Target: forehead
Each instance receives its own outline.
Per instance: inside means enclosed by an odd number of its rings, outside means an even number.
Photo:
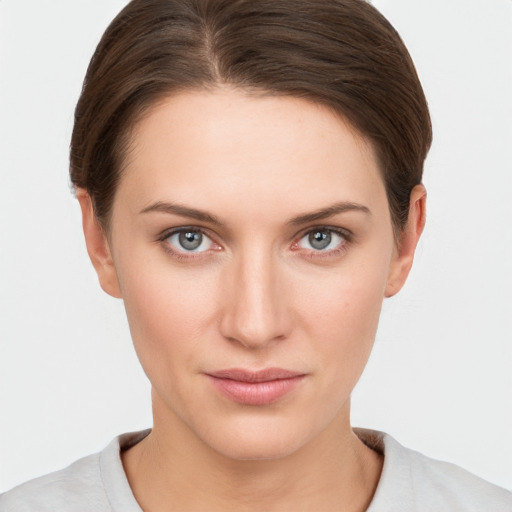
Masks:
[[[120,199],[130,200],[134,208],[142,208],[152,201],[178,200],[204,208],[227,207],[261,210],[262,204],[296,207],[301,211],[324,206],[326,202],[347,201],[372,202],[381,197],[384,187],[372,147],[353,128],[324,106],[297,98],[253,95],[230,89],[213,91],[191,91],[174,95],[159,103],[137,123],[132,135],[130,157],[124,169],[118,192]]]

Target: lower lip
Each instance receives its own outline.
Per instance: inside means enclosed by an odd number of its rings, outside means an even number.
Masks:
[[[247,405],[267,405],[275,402],[282,398],[297,387],[304,377],[304,374],[294,377],[261,382],[246,382],[216,377],[208,375],[209,379],[219,392],[236,403]]]

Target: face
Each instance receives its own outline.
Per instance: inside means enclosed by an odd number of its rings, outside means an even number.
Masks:
[[[218,453],[237,459],[284,457],[326,435],[332,428],[349,428],[349,397],[367,361],[374,340],[381,305],[399,260],[384,186],[372,149],[352,128],[322,106],[292,98],[251,96],[231,90],[185,93],[171,97],[154,108],[135,128],[133,147],[114,200],[109,245],[116,285],[99,272],[105,290],[123,297],[136,350],[153,387],[155,427],[171,426]]]

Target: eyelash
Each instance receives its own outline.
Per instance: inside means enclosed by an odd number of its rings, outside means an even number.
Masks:
[[[344,240],[333,249],[327,250],[315,250],[311,249],[306,252],[305,256],[310,259],[329,258],[340,256],[346,252],[349,244],[351,244],[353,240],[353,234],[349,230],[328,226],[314,226],[309,228],[294,239],[296,240],[292,245],[292,247],[298,245],[300,241],[312,233],[321,232],[335,234]],[[300,251],[300,248],[291,250]]]
[[[157,242],[160,242],[166,252],[170,254],[177,259],[188,261],[204,257],[206,251],[197,252],[191,251],[180,251],[173,248],[167,241],[171,236],[181,233],[192,232],[201,234],[212,241],[212,243],[220,247],[204,229],[193,226],[184,226],[172,229],[164,232],[158,237]]]
[[[304,238],[310,234],[316,232],[324,232],[334,234],[344,239],[336,248],[328,250],[306,250],[305,256],[311,259],[335,257],[345,253],[349,244],[353,242],[353,235],[349,230],[326,226],[313,226],[295,236],[292,245],[292,250],[298,252],[304,252],[299,248],[293,248]],[[215,252],[221,249],[221,245],[216,243],[206,230],[195,226],[183,226],[181,227],[172,229],[164,232],[157,238],[157,242],[161,243],[165,251],[174,257],[179,260],[192,260],[205,257],[205,253],[209,252],[209,250],[197,252],[182,250],[184,251],[175,250],[167,241],[171,236],[188,231],[201,234],[211,240],[219,249],[215,249]]]

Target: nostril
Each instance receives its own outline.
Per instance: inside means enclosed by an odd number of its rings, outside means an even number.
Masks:
[[[230,342],[240,344],[247,348],[256,349],[264,348],[270,345],[284,340],[287,336],[283,321],[279,317],[267,318],[265,322],[257,323],[250,325],[237,323],[236,317],[232,317],[231,319],[224,323],[223,330],[224,337]]]

